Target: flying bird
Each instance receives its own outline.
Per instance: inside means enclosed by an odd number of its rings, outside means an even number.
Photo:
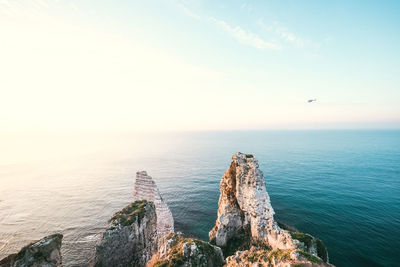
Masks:
[[[317,100],[315,99],[309,99],[307,102],[309,103],[314,102]]]

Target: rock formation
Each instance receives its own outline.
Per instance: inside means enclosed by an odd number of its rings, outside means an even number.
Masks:
[[[16,254],[12,254],[0,261],[0,267],[23,267],[27,266],[34,267],[40,267],[44,266],[49,267],[62,266],[62,260],[60,251],[63,235],[59,234],[56,234],[45,237],[38,241],[32,243],[28,245],[23,248]]]
[[[225,173],[220,183],[220,194],[217,220],[215,225],[209,234],[210,242],[222,248],[225,256],[231,256],[226,259],[227,266],[290,266],[294,264],[301,264],[305,266],[321,266],[328,265],[322,259],[327,260],[327,252],[321,241],[305,234],[282,229],[274,219],[274,211],[271,205],[264,178],[262,173],[258,168],[258,162],[253,155],[237,153],[232,158],[232,162],[229,169]]]
[[[210,240],[213,240],[217,246],[226,247],[235,242],[238,236],[243,239],[250,237],[250,241],[262,242],[274,249],[294,249],[295,245],[289,233],[278,226],[273,217],[274,211],[271,205],[264,178],[262,173],[258,168],[258,162],[253,156],[240,153],[237,153],[233,156],[231,165],[222,178],[220,185],[220,196],[219,201],[218,216],[215,227],[209,233]]]
[[[94,267],[128,267],[132,266],[139,267],[240,267],[244,266],[249,267],[332,266],[328,262],[328,253],[322,241],[312,236],[298,231],[283,224],[278,224],[274,219],[274,212],[266,188],[266,184],[262,173],[258,168],[258,162],[253,155],[237,153],[232,158],[232,163],[220,182],[220,194],[217,220],[215,226],[209,233],[210,243],[192,238],[185,238],[181,233],[174,233],[174,223],[172,215],[168,207],[162,198],[153,180],[145,171],[137,172],[134,194],[135,201],[113,215],[101,240],[96,247]],[[58,234],[44,238],[25,247],[18,253],[9,256],[0,261],[0,267],[47,266],[45,267],[61,266],[61,256],[60,252],[62,235]]]
[[[222,251],[219,247],[211,245],[212,244],[203,241],[191,238],[186,238],[181,234],[176,234],[172,233],[160,239],[158,252],[148,264],[147,267],[162,267],[166,266],[187,267],[218,267],[223,266],[225,262]]]
[[[145,265],[157,249],[158,236],[157,233],[157,221],[156,210],[154,204],[145,200],[141,200],[130,204],[120,211],[115,214],[111,219],[101,241],[96,248],[95,262],[94,266],[101,267],[116,266],[114,267],[135,266],[140,267]]]
[[[146,200],[154,203],[156,208],[157,218],[157,231],[160,238],[170,233],[174,233],[174,222],[172,214],[167,205],[164,201],[155,183],[152,178],[148,175],[146,171],[137,172],[136,176],[134,192],[134,200]]]

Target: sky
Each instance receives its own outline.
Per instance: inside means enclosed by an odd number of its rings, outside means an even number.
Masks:
[[[1,133],[52,132],[105,132],[280,129],[391,128],[400,128],[400,1],[247,1],[169,0],[124,1],[76,0],[0,0],[0,129]],[[308,104],[307,99],[318,99]]]

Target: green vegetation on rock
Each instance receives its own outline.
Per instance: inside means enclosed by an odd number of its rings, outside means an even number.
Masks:
[[[278,225],[281,229],[286,230],[292,232],[298,232],[298,230],[294,227],[291,226],[279,221],[276,221]]]
[[[248,224],[243,228],[238,231],[235,236],[230,239],[227,243],[227,246],[221,248],[225,257],[227,257],[233,255],[236,251],[241,250],[239,251],[247,250],[250,248],[250,244],[251,240],[250,235],[251,237],[250,230],[250,225]]]
[[[290,250],[285,250],[277,249],[275,250],[274,250],[268,255],[268,259],[270,259],[274,258],[278,260],[283,260],[281,261],[289,260],[290,258]]]
[[[251,250],[244,251],[244,254],[242,254],[249,262],[254,263],[270,263],[273,261],[281,261],[285,262],[290,260],[290,254],[292,250],[288,250],[276,249],[277,250],[266,249],[258,247],[253,246],[249,249]]]
[[[122,225],[123,226],[127,226],[132,224],[137,221],[138,221],[139,225],[145,214],[146,210],[146,205],[149,204],[154,204],[150,203],[149,203],[145,200],[141,200],[139,201],[135,201],[135,202],[128,205],[120,211],[114,214],[114,215],[110,220],[110,222],[118,223]]]
[[[312,244],[313,237],[310,235],[304,233],[298,232],[290,232],[291,235],[293,239],[295,239],[299,240],[299,241],[304,243],[307,247],[308,248],[310,248]]]
[[[322,262],[322,260],[314,256],[307,252],[300,250],[296,251],[302,256],[308,260],[315,263],[321,264]]]
[[[317,253],[320,258],[323,259],[324,262],[327,262],[328,258],[328,255],[326,247],[321,240],[317,238],[316,241],[317,249]]]
[[[154,267],[178,267],[183,265],[184,263],[184,257],[182,253],[175,249],[171,252],[170,259],[168,260],[158,260],[154,265]]]
[[[167,255],[161,259],[157,260],[154,264],[154,267],[174,267],[183,266],[183,264],[188,263],[192,264],[192,266],[206,266],[207,261],[215,264],[217,263],[213,261],[216,261],[219,255],[216,252],[213,246],[209,243],[197,239],[191,238],[187,238],[180,234],[172,233],[165,237],[169,243],[169,249]],[[193,246],[194,244],[197,252],[194,254],[198,256],[184,255],[184,246],[189,247]],[[221,264],[222,267],[222,261]]]

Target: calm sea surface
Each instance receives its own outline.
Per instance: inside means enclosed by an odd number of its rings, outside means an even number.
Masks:
[[[145,136],[123,135],[108,137],[86,136],[40,137],[1,137],[0,149],[0,258],[16,251],[29,242],[55,232],[64,233],[62,252],[65,266],[87,266],[93,256],[94,247],[111,215],[132,201],[133,184],[136,171],[145,169],[156,181],[175,218],[176,230],[207,240],[209,230],[213,227],[217,214],[217,203],[219,195],[219,182],[224,172],[229,166],[232,155],[238,151],[254,154],[258,159],[267,183],[267,188],[278,220],[321,238],[328,247],[331,262],[338,266],[400,266],[400,131],[290,131],[216,132],[183,133]]]

